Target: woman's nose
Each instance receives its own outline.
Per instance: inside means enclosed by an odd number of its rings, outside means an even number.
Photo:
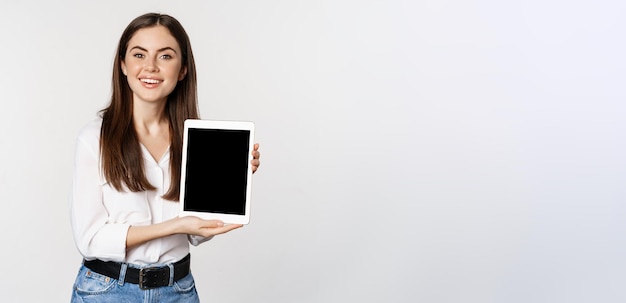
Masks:
[[[144,69],[145,71],[154,72],[158,71],[157,63],[156,60],[158,59],[154,58],[148,58],[148,59],[143,62],[145,62]]]

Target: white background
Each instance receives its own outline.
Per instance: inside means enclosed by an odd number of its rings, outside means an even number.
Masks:
[[[332,1],[246,0],[210,1],[2,1],[0,24],[0,198],[1,250],[0,293],[1,302],[67,302],[81,259],[73,243],[67,212],[75,140],[78,130],[108,103],[113,55],[121,32],[134,17],[152,11],[171,14],[181,21],[191,37],[198,68],[201,113],[204,118],[255,121],[262,152],[262,167],[254,177],[252,224],[193,249],[192,267],[202,302],[626,302],[626,262],[626,159],[626,97],[626,1],[506,1],[484,0],[416,1],[336,0]]]

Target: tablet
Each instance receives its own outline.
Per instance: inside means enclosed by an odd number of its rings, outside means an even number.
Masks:
[[[181,170],[180,200],[180,216],[195,216],[205,219],[219,219],[225,223],[242,224],[248,224],[250,215],[250,202],[252,170],[251,165],[254,135],[254,123],[247,121],[223,121],[187,119],[184,124],[182,165]]]

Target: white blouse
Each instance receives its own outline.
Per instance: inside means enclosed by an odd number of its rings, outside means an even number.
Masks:
[[[76,147],[72,194],[70,203],[71,219],[75,242],[79,251],[86,260],[98,259],[109,261],[125,262],[139,265],[162,264],[178,261],[189,253],[189,243],[196,245],[210,239],[197,236],[190,236],[183,234],[176,234],[150,241],[128,250],[126,248],[126,239],[128,230],[131,225],[140,226],[158,223],[177,217],[180,203],[163,199],[163,195],[170,187],[170,154],[168,150],[157,163],[145,147],[141,146],[147,180],[157,189],[144,192],[118,191],[107,183],[101,171],[99,142],[102,119],[98,119],[88,124],[81,130],[77,140]]]

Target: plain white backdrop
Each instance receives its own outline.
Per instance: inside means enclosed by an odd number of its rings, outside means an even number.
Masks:
[[[40,1],[3,1],[0,5],[0,105],[0,166],[1,238],[0,300],[4,302],[67,302],[81,259],[74,245],[69,224],[68,207],[75,136],[108,102],[114,50],[122,31],[135,16],[152,11],[168,13],[180,20],[190,35],[198,67],[201,114],[204,118],[255,121],[262,154],[262,166],[254,178],[251,225],[192,249],[192,267],[202,302],[536,302],[624,302],[626,277],[626,144],[625,1],[516,1],[483,0],[419,1],[338,0],[334,1],[243,0],[219,1]]]

